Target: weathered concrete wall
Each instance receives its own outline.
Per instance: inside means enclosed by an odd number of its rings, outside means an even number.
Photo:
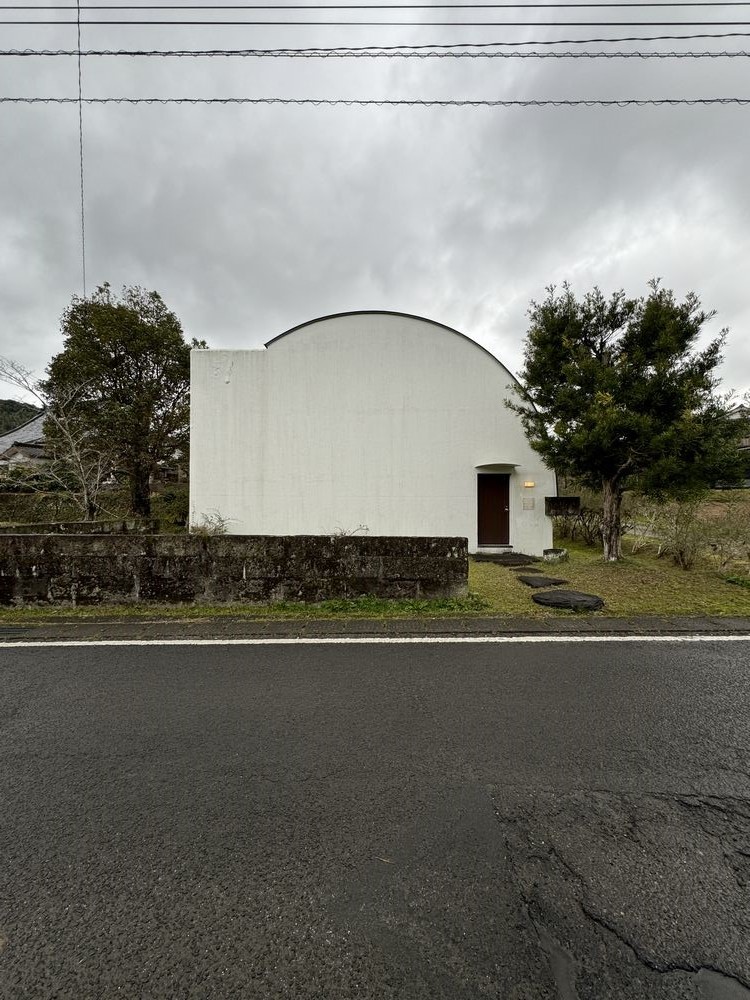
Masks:
[[[23,523],[11,525],[0,525],[0,534],[36,534],[40,535],[57,534],[146,534],[153,534],[159,531],[159,521],[152,519],[143,520],[137,519],[118,519],[114,520],[92,521]]]
[[[6,535],[0,537],[0,604],[41,603],[99,604],[155,601],[216,603],[291,600],[310,601],[367,595],[394,598],[460,596],[467,592],[468,567],[467,538],[390,537],[268,536]]]

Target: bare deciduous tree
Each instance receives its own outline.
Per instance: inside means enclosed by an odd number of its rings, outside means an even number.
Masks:
[[[30,490],[40,490],[45,484],[67,493],[79,508],[85,520],[93,520],[100,507],[99,501],[102,490],[112,478],[114,469],[113,454],[93,445],[78,403],[85,386],[68,389],[63,396],[58,395],[54,409],[49,408],[47,399],[33,373],[17,362],[0,356],[0,380],[33,397],[45,410],[45,429],[50,460],[43,470],[43,477],[36,468],[33,475],[24,476],[24,481]]]

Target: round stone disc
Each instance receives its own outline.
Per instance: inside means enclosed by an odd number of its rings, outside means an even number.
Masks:
[[[594,611],[604,606],[604,600],[599,596],[568,590],[557,590],[555,591],[544,591],[532,594],[532,598],[535,603],[547,607],[559,608],[577,611]]]

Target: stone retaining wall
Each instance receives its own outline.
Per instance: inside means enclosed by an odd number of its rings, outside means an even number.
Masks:
[[[153,534],[159,532],[159,521],[154,519],[137,519],[133,518],[93,521],[80,521],[23,523],[11,525],[0,525],[0,534],[34,534],[38,535],[61,534],[83,534],[87,535],[112,534]]]
[[[334,536],[48,535],[0,535],[0,604],[93,604],[151,602],[264,602],[284,600],[311,601],[367,595],[395,598],[462,596],[467,592],[468,569],[467,538]]]

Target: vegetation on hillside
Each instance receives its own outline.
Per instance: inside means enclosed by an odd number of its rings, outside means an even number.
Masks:
[[[0,399],[0,434],[4,434],[27,422],[41,412],[41,408],[28,403],[10,399]]]

